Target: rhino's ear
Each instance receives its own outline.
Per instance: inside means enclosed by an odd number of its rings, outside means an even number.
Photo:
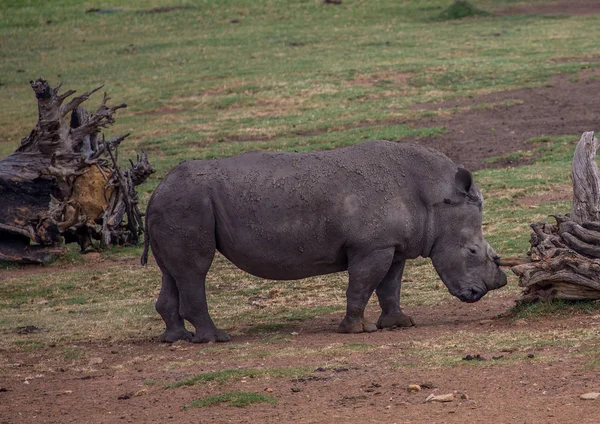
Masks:
[[[462,167],[458,167],[458,169],[455,175],[455,184],[458,192],[462,194],[466,195],[470,192],[473,183],[472,174],[466,169]]]
[[[453,205],[457,205],[465,202],[478,205],[481,209],[483,206],[483,200],[478,188],[474,183],[472,175],[469,171],[461,166],[459,166],[455,175],[454,193],[452,194],[451,198],[444,199],[444,203]]]
[[[472,174],[466,169],[459,166],[455,175],[455,199],[457,196],[460,200],[456,203],[460,203],[466,201],[467,203],[477,205],[481,211],[483,208],[483,199],[479,190],[475,184],[474,185]],[[456,202],[450,202],[446,201],[446,203],[454,203]]]

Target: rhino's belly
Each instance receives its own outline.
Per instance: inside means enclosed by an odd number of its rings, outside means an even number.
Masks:
[[[235,243],[218,243],[217,248],[226,258],[239,268],[251,274],[261,278],[280,280],[289,280],[300,279],[313,276],[343,271],[347,269],[347,260],[343,251],[334,244],[298,243],[298,240],[264,240],[256,239],[249,242],[240,239]]]
[[[261,278],[275,280],[295,280],[320,275],[333,273],[343,271],[347,269],[347,265],[340,263],[320,263],[316,262],[312,263],[292,264],[284,266],[275,263],[251,261],[241,261],[231,260],[237,267],[248,273]]]
[[[217,249],[236,266],[249,273],[262,278],[284,280],[289,280],[342,271],[347,268],[347,260],[344,246],[348,237],[341,228],[330,205],[324,204],[317,208],[311,203],[304,200],[292,199],[278,199],[273,195],[264,195],[261,204],[249,205],[232,196],[226,201],[215,202],[215,229]]]

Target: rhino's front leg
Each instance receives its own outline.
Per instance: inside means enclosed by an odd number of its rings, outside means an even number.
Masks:
[[[409,327],[414,326],[414,322],[411,317],[403,313],[400,307],[400,301],[401,279],[405,264],[404,260],[392,263],[392,264],[383,280],[376,289],[376,293],[383,312],[377,322],[377,328]]]
[[[381,282],[385,276],[393,259],[394,249],[379,250],[363,253],[349,254],[349,262],[348,266],[349,278],[349,285],[346,293],[347,299],[347,308],[346,315],[338,327],[338,332],[348,333],[372,332],[377,330],[376,326],[364,318],[364,310],[374,290]]]

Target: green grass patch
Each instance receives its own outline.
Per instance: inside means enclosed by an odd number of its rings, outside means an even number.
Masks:
[[[34,350],[38,350],[43,348],[47,345],[45,343],[33,340],[19,340],[14,343],[18,346],[18,347],[24,351]]]
[[[524,150],[518,150],[502,156],[492,157],[485,159],[485,162],[492,164],[501,163],[513,164],[528,161],[535,157],[535,152],[530,150],[522,151]]]
[[[232,380],[239,380],[243,378],[254,378],[263,376],[280,377],[300,377],[309,373],[310,369],[306,367],[292,367],[288,368],[251,369],[227,369],[213,372],[199,373],[192,377],[172,383],[166,386],[168,389],[205,384],[211,382],[223,383]]]
[[[478,8],[469,2],[465,0],[455,0],[450,6],[443,11],[437,16],[436,20],[441,21],[464,19],[464,18],[473,17],[489,16],[492,15],[488,12]]]
[[[508,329],[489,332],[474,332],[459,330],[455,334],[413,342],[410,348],[404,349],[393,367],[414,367],[432,369],[461,366],[489,367],[502,366],[518,362],[532,360],[531,352],[536,352],[532,359],[550,362],[560,359],[564,359],[565,352],[574,347],[583,344],[594,346],[597,339],[596,329],[592,328],[553,329],[547,330],[529,330],[525,328],[517,327]],[[479,354],[486,359],[482,361],[472,360],[463,360],[467,354]],[[544,350],[543,354],[538,353],[540,349]]]
[[[184,409],[195,408],[202,408],[209,407],[224,403],[228,406],[243,407],[253,404],[262,403],[276,404],[276,399],[271,396],[250,392],[230,392],[217,395],[209,396],[198,399],[185,406]]]
[[[525,304],[521,303],[512,308],[510,312],[513,319],[544,319],[550,316],[563,316],[583,314],[584,315],[597,314],[600,310],[600,301],[585,301],[587,300],[573,301],[557,299],[555,300],[538,302],[531,304]]]
[[[261,343],[264,344],[274,345],[287,344],[292,342],[292,340],[286,335],[281,334],[279,335],[267,335],[266,337],[262,338]]]
[[[378,348],[377,346],[363,343],[351,343],[347,344],[341,343],[334,343],[329,345],[316,348],[291,347],[282,346],[277,349],[265,349],[259,347],[250,349],[246,347],[241,351],[239,355],[235,356],[236,359],[258,358],[277,357],[296,357],[303,358],[312,357],[325,358],[335,360],[351,355],[355,353],[371,351]],[[272,338],[262,344],[267,344],[274,343]]]
[[[589,362],[590,367],[595,368],[600,368],[600,348],[594,348],[596,349],[591,349],[585,353],[591,357],[591,359]]]
[[[572,158],[572,150],[578,139],[571,135],[563,136],[540,136],[528,140],[525,142],[533,147],[524,151],[520,150],[501,156],[491,157],[486,159],[486,163],[517,163],[526,161],[529,163],[551,163],[562,162]]]
[[[81,348],[77,347],[66,347],[63,351],[63,356],[65,360],[77,360],[82,359],[87,357],[87,353]]]

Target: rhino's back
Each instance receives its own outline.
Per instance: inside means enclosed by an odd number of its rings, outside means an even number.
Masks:
[[[436,204],[449,194],[457,167],[452,161],[439,152],[417,145],[384,141],[372,141],[330,151],[299,153],[280,153],[252,152],[229,158],[213,160],[194,160],[181,163],[166,176],[155,192],[153,202],[171,205],[178,204],[185,208],[197,208],[208,197],[221,215],[231,214],[249,225],[258,225],[275,220],[289,220],[299,216],[327,214],[350,218],[358,216],[374,216],[383,212],[394,198],[403,198],[417,214],[419,204]]]
[[[274,189],[305,187],[310,193],[311,187],[325,186],[330,188],[343,187],[352,184],[355,189],[364,186],[371,188],[402,180],[414,185],[426,184],[430,181],[445,180],[456,171],[456,165],[442,153],[422,146],[404,143],[376,140],[334,150],[313,152],[287,153],[251,152],[226,159],[188,161],[181,165],[189,168],[187,173],[196,184],[212,184],[216,181],[221,182],[235,189],[256,187]]]

